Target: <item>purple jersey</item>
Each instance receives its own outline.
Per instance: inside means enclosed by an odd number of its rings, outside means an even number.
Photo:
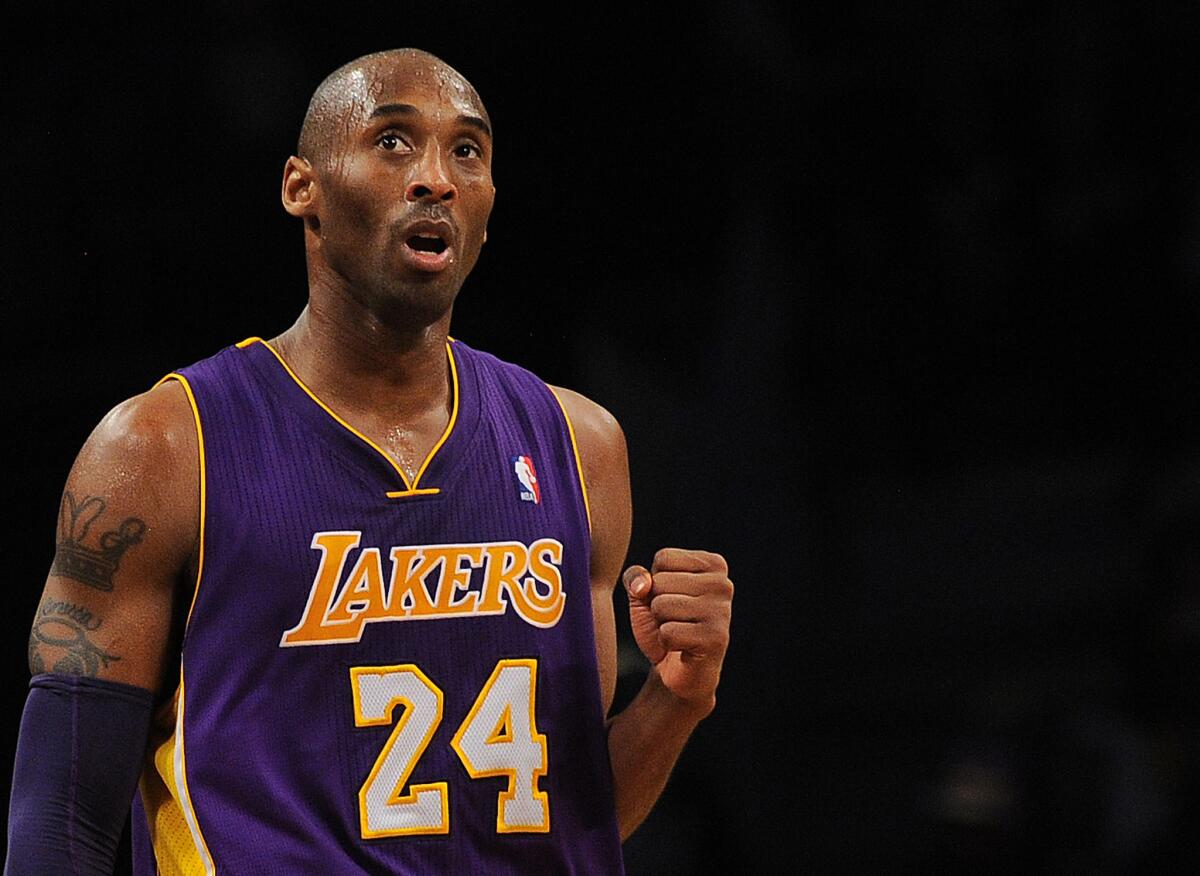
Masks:
[[[456,342],[447,345],[455,400],[448,428],[412,483],[380,448],[340,419],[303,385],[268,344],[253,338],[170,376],[182,382],[194,406],[201,441],[201,568],[183,640],[178,692],[142,779],[134,847],[136,874],[610,874],[622,872],[591,615],[588,508],[569,422],[553,393],[531,373]]]

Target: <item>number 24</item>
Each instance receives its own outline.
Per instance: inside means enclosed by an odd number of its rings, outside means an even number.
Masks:
[[[367,839],[405,835],[444,834],[449,832],[448,782],[408,785],[409,776],[431,740],[443,716],[443,692],[414,664],[352,667],[350,673],[356,727],[391,725],[396,707],[404,708],[358,795],[361,833]],[[550,831],[549,798],[537,785],[547,768],[546,738],[537,732],[535,713],[537,661],[530,659],[504,659],[498,663],[450,742],[471,778],[508,777],[508,787],[498,795],[497,833]]]

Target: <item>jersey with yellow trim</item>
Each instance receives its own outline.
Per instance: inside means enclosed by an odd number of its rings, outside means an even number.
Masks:
[[[135,874],[610,874],[622,872],[590,609],[588,508],[569,420],[549,388],[529,372],[456,341],[446,345],[454,402],[447,430],[413,479],[309,390],[267,342],[253,338],[176,373],[192,403],[201,444],[201,567],[182,642],[178,689],[142,779],[134,826]]]

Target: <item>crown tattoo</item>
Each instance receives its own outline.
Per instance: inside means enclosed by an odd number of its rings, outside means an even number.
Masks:
[[[112,578],[125,551],[141,541],[146,529],[145,523],[137,517],[127,517],[116,529],[103,533],[99,539],[99,550],[83,543],[96,519],[106,510],[106,503],[100,497],[90,497],[78,505],[69,490],[64,495],[60,516],[60,538],[51,574],[74,579],[97,589],[110,592],[113,588]]]

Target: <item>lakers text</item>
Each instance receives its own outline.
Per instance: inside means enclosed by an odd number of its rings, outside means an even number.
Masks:
[[[564,546],[556,539],[544,538],[527,545],[516,542],[391,547],[387,554],[391,565],[386,580],[380,547],[361,548],[348,573],[344,572],[361,541],[361,532],[352,531],[315,532],[310,547],[322,553],[301,619],[281,636],[280,647],[358,642],[368,623],[505,614],[510,608],[531,625],[546,628],[557,624],[565,606],[561,569]]]

